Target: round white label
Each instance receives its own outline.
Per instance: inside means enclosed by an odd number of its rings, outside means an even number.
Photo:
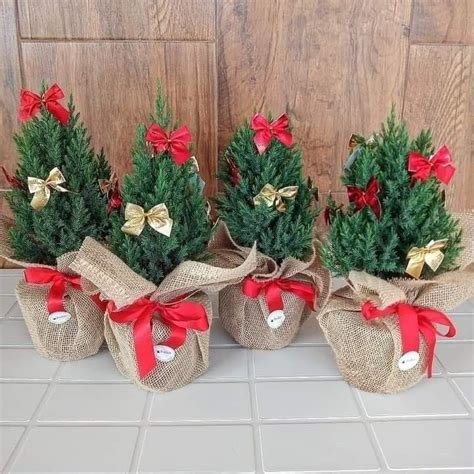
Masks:
[[[48,318],[51,323],[58,324],[62,324],[66,322],[71,318],[71,314],[65,311],[57,311],[50,314],[49,313],[49,318]]]
[[[419,361],[420,357],[419,353],[415,351],[409,351],[401,356],[398,362],[398,366],[401,371],[406,371],[411,369],[415,366],[416,366]]]
[[[272,312],[271,312],[267,318],[267,323],[270,328],[275,329],[279,328],[283,323],[285,319],[285,315],[283,311],[281,310],[276,310]]]
[[[155,345],[154,348],[155,356],[158,361],[165,362],[169,362],[173,360],[175,356],[175,350],[172,348],[165,345]]]

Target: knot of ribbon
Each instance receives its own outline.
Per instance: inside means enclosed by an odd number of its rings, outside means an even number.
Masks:
[[[177,165],[180,166],[186,162],[191,156],[189,146],[192,140],[192,136],[187,126],[183,126],[173,131],[168,134],[163,128],[156,124],[152,124],[148,129],[145,138],[148,142],[152,144],[157,153],[161,153],[168,151]]]
[[[270,144],[273,137],[274,138],[281,142],[284,146],[290,147],[294,141],[291,133],[288,129],[289,121],[288,116],[285,114],[280,115],[277,119],[270,123],[262,114],[257,113],[252,117],[250,128],[256,132],[253,139],[259,154],[263,154]]]
[[[298,190],[298,186],[289,186],[281,188],[278,190],[274,188],[271,184],[266,184],[261,190],[258,195],[254,197],[253,201],[256,206],[264,204],[268,207],[275,205],[276,209],[280,212],[286,212],[286,206],[282,198],[293,199],[296,195]]]
[[[371,177],[365,189],[361,189],[355,186],[348,185],[347,188],[348,198],[350,202],[354,203],[357,211],[367,206],[371,208],[377,218],[380,218],[381,212],[381,207],[379,199],[377,195],[380,190],[379,184],[376,177]]]
[[[170,336],[162,343],[174,349],[178,348],[185,342],[187,329],[192,329],[198,331],[205,331],[209,329],[209,324],[205,307],[201,304],[190,301],[180,301],[163,304],[153,301],[148,298],[141,298],[122,309],[117,309],[112,301],[108,303],[108,312],[111,320],[120,324],[133,323],[133,332],[134,346],[140,378],[146,377],[156,366],[156,361],[153,344],[152,321],[154,314],[159,314],[161,320],[171,331]]]
[[[398,315],[403,354],[413,351],[419,353],[419,332],[424,338],[428,348],[427,369],[428,377],[432,377],[432,368],[435,350],[437,335],[450,338],[456,336],[456,329],[454,325],[444,313],[433,309],[404,303],[395,303],[383,309],[377,308],[372,301],[366,301],[363,305],[361,310],[364,318],[368,321],[381,317],[393,315]],[[447,332],[443,334],[437,329],[436,324],[448,328]]]
[[[70,192],[61,186],[66,180],[60,170],[55,166],[50,172],[46,180],[33,177],[28,177],[28,186],[29,192],[34,194],[30,204],[35,210],[39,210],[45,207],[49,200],[50,199],[51,189],[61,192]]]
[[[41,96],[40,96],[34,92],[22,89],[20,93],[20,107],[18,116],[21,121],[26,121],[35,116],[43,105],[62,125],[67,125],[69,118],[69,111],[57,101],[64,98],[64,94],[60,87],[56,84],[54,84]]]
[[[156,205],[146,212],[141,206],[131,203],[127,203],[125,210],[125,222],[121,229],[125,233],[136,236],[140,235],[144,228],[146,223],[156,231],[168,237],[170,236],[173,224],[173,220],[169,217],[169,213],[166,205],[163,203]]]
[[[440,251],[446,247],[448,240],[446,239],[435,240],[431,240],[427,246],[419,248],[417,246],[410,249],[407,255],[408,263],[405,271],[414,278],[419,279],[425,263],[434,271],[438,269],[444,258],[444,254]]]
[[[426,181],[431,175],[435,176],[438,180],[444,184],[448,185],[455,173],[456,169],[452,162],[451,154],[445,144],[431,157],[426,157],[417,152],[410,152],[408,156],[408,171],[413,173],[412,178],[413,180]]]

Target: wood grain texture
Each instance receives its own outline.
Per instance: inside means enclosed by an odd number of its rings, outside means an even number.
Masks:
[[[219,146],[221,151],[228,142],[234,128],[255,111],[273,111],[274,115],[284,111],[290,113],[296,140],[300,142],[305,158],[305,172],[315,181],[322,191],[340,190],[339,176],[347,153],[347,142],[352,132],[369,133],[383,121],[392,102],[402,105],[411,3],[405,0],[364,0],[349,2],[322,0],[294,0],[290,5],[287,1],[228,0],[217,3],[218,40]]]
[[[131,2],[127,0],[18,0],[20,28],[22,38],[37,39],[129,39],[144,40],[148,39],[171,40],[214,40],[214,0],[135,0]]]
[[[443,43],[474,44],[474,0],[414,0],[411,41],[418,43]]]
[[[432,128],[436,146],[446,144],[451,151],[457,170],[455,177],[447,189],[447,203],[450,209],[457,210],[474,209],[474,193],[472,187],[472,181],[474,174],[474,82],[473,78],[474,46],[447,46],[415,45],[411,47],[409,64],[404,116],[410,126],[412,133],[417,133],[423,128]]]

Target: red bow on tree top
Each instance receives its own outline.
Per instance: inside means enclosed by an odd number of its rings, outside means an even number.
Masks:
[[[250,126],[252,130],[256,131],[254,138],[254,142],[257,148],[259,154],[263,154],[269,145],[273,137],[275,138],[287,147],[291,146],[293,142],[292,134],[288,131],[289,120],[286,114],[281,115],[270,124],[262,114],[258,113],[253,116]]]
[[[369,181],[365,190],[359,188],[355,186],[347,186],[347,190],[349,201],[355,203],[356,210],[360,210],[366,206],[369,206],[373,211],[377,218],[380,218],[381,212],[381,206],[377,194],[380,190],[378,181],[377,181],[376,177],[372,177]]]
[[[415,180],[426,181],[433,174],[439,181],[445,184],[449,184],[456,170],[455,166],[452,163],[451,155],[447,147],[444,144],[436,153],[429,158],[426,157],[417,152],[410,152],[408,156],[408,171],[413,173],[412,178]]]
[[[56,84],[53,84],[41,97],[34,92],[22,89],[20,93],[20,107],[18,116],[20,121],[26,121],[35,116],[43,105],[62,125],[67,125],[69,118],[69,111],[57,101],[64,98],[64,94],[60,87]]]
[[[157,124],[152,124],[147,131],[145,139],[153,145],[156,152],[161,153],[168,151],[177,165],[180,166],[184,163],[191,157],[191,153],[188,148],[192,140],[191,134],[189,130],[186,126],[183,126],[169,133],[169,134]]]

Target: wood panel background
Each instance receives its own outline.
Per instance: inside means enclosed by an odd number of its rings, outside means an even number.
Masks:
[[[152,107],[156,80],[162,80],[178,117],[190,126],[209,195],[216,193],[215,173],[218,153],[225,147],[235,127],[256,111],[286,112],[290,114],[296,137],[303,149],[305,172],[320,186],[323,202],[329,190],[341,198],[345,197],[339,178],[348,138],[352,132],[368,134],[380,125],[393,102],[401,116],[408,119],[413,133],[424,127],[433,128],[438,145],[445,142],[452,151],[459,171],[448,191],[448,204],[453,210],[474,209],[474,195],[470,181],[474,175],[474,0],[133,0],[0,0],[0,158],[7,169],[14,170],[16,155],[11,136],[18,126],[16,119],[19,88],[24,87],[37,90],[43,79],[59,82],[65,91],[72,92],[96,147],[104,147],[110,161],[120,174],[130,170],[130,148],[136,123],[146,119]],[[6,184],[1,176],[0,189]]]

